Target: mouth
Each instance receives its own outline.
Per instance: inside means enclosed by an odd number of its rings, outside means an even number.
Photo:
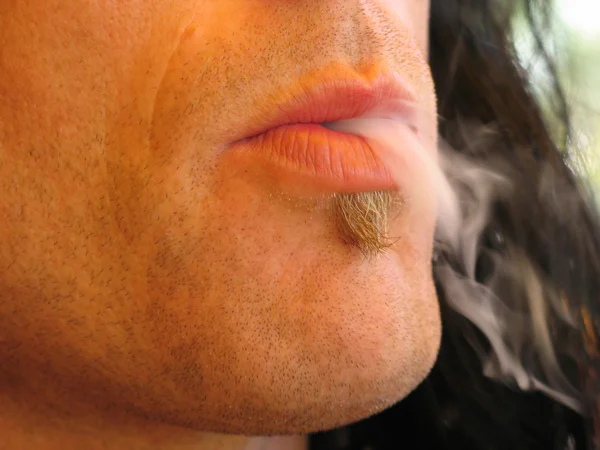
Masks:
[[[289,100],[280,104],[269,105],[264,108],[276,112],[262,117],[250,124],[243,137],[232,144],[227,150],[228,156],[234,159],[236,165],[260,166],[277,183],[307,187],[326,193],[354,193],[397,189],[397,181],[390,173],[369,141],[346,130],[336,131],[335,122],[364,117],[395,121],[418,135],[420,127],[420,116],[415,94],[410,86],[397,76],[381,75],[370,83],[362,78],[331,79],[288,89]],[[399,146],[411,144],[398,142]]]

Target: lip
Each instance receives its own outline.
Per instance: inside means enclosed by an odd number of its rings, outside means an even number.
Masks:
[[[418,136],[420,130],[417,97],[411,86],[395,74],[380,74],[372,81],[359,77],[340,78],[330,77],[286,89],[288,99],[278,104],[265,105],[264,110],[277,111],[249,121],[242,138],[234,142],[226,151],[236,165],[259,166],[272,181],[332,192],[359,192],[397,189],[398,185],[367,139],[355,135],[326,128],[324,123],[361,117],[374,117],[394,120],[407,127]]]

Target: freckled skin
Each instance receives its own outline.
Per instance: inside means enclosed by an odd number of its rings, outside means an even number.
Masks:
[[[286,86],[324,70],[346,67],[372,78],[371,67],[377,64],[401,73],[416,87],[422,107],[429,113],[428,132],[436,131],[434,91],[425,58],[428,4],[423,1],[352,1],[164,0],[100,2],[34,0],[0,5],[0,338],[0,392],[16,403],[24,402],[62,414],[131,418],[214,433],[271,434],[306,433],[362,419],[400,400],[422,380],[434,362],[439,345],[440,323],[430,264],[435,212],[434,200],[410,203],[389,227],[400,241],[383,255],[370,261],[340,239],[324,204],[284,200],[250,175],[223,169],[219,157],[237,130],[284,94]],[[415,191],[432,189],[426,175],[416,178]]]

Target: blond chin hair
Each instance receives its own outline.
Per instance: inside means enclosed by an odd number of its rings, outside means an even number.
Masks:
[[[340,235],[344,242],[357,247],[367,256],[374,256],[381,253],[393,244],[388,234],[389,217],[393,207],[401,203],[397,195],[389,191],[342,194],[334,194],[332,208],[335,222]]]

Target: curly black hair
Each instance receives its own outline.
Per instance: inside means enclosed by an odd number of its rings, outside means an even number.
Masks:
[[[600,326],[600,221],[585,183],[567,165],[571,131],[568,103],[559,83],[554,63],[545,46],[551,8],[551,0],[432,0],[430,27],[430,63],[438,94],[441,138],[453,148],[473,159],[501,161],[508,172],[516,194],[495,202],[488,226],[481,239],[477,276],[486,277],[484,251],[495,245],[492,235],[501,233],[504,241],[524,255],[563,301],[577,323],[569,328],[554,317],[548,317],[556,350],[565,371],[581,394],[582,410],[577,412],[540,393],[525,391],[485,377],[481,359],[473,345],[473,335],[485,348],[485,338],[468,320],[449,306],[442,288],[438,285],[443,324],[443,339],[438,359],[429,377],[409,396],[393,407],[373,417],[340,429],[312,434],[310,449],[344,450],[372,449],[549,450],[600,449],[600,350],[597,337]],[[543,107],[530,78],[518,61],[513,30],[515,13],[525,18],[539,57],[545,64],[553,80],[544,96]],[[464,123],[474,123],[495,131],[487,136],[485,145],[474,145]],[[548,183],[548,173],[552,174],[553,195],[543,194],[540,186]]]

